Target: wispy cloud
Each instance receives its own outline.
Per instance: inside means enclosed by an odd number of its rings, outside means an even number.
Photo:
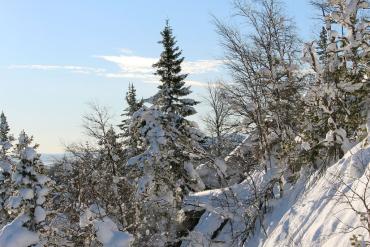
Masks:
[[[122,55],[118,56],[97,56],[97,57],[109,62],[111,62],[117,65],[120,69],[120,74],[124,74],[126,73],[131,75],[136,74],[153,74],[154,70],[153,70],[152,66],[157,60],[156,58],[144,57],[128,55]]]
[[[65,70],[73,73],[90,74],[111,78],[119,78],[136,79],[146,83],[159,83],[158,79],[154,74],[155,69],[151,66],[158,61],[158,58],[138,56],[132,54],[133,52],[128,49],[124,48],[120,50],[122,55],[112,55],[94,56],[98,58],[116,65],[118,69],[114,71],[102,68],[72,65],[54,65],[42,64],[20,65],[12,65],[7,67],[10,69],[19,69],[42,70]],[[197,60],[195,61],[185,61],[182,67],[184,73],[188,73],[191,75],[198,75],[213,72],[218,72],[222,64],[222,60]],[[202,87],[208,86],[206,85],[208,84],[197,80],[190,79],[186,81],[187,85]]]
[[[137,56],[131,55],[114,55],[108,56],[96,56],[99,58],[112,63],[116,64],[120,69],[120,71],[116,73],[108,73],[107,76],[110,77],[139,78],[147,78],[152,77],[155,69],[151,66],[158,61],[158,58]],[[185,61],[182,68],[184,73],[188,73],[193,75],[219,71],[219,67],[223,64],[222,60],[198,60],[194,61]]]
[[[98,68],[82,66],[66,65],[49,65],[37,64],[34,64],[30,65],[11,65],[7,67],[10,69],[21,69],[42,70],[67,70],[75,73],[90,74],[102,74],[106,73],[106,70],[102,68]]]
[[[193,80],[185,80],[186,85],[188,86],[203,87],[207,87],[208,85],[209,84],[201,81]],[[152,78],[146,78],[142,81],[145,83],[155,84],[159,84],[161,82],[158,79],[153,76]],[[213,85],[212,83],[211,85]]]
[[[118,50],[123,54],[133,54],[133,51],[130,49],[126,48],[122,48]]]

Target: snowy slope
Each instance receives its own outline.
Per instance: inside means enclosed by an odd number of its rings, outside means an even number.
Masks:
[[[370,179],[370,137],[348,151],[342,159],[327,169],[323,175],[316,175],[308,176],[303,168],[301,172],[301,177],[293,186],[287,183],[284,187],[284,193],[280,199],[270,199],[268,205],[268,212],[264,217],[264,229],[257,226],[253,236],[243,236],[249,223],[247,213],[252,211],[253,207],[248,206],[253,200],[252,189],[248,180],[227,188],[204,191],[190,195],[185,201],[185,210],[191,211],[206,210],[195,227],[190,233],[187,240],[183,241],[182,246],[239,246],[258,247],[295,246],[309,247],[314,246],[350,246],[350,239],[353,234],[363,234],[367,241],[369,237],[365,229],[360,228],[347,234],[343,232],[350,230],[347,226],[357,227],[362,225],[359,215],[349,208],[349,204],[345,202],[343,195],[351,196],[351,202],[356,211],[367,212],[358,197],[354,196],[352,192],[370,197],[370,192],[364,190],[364,186]],[[254,174],[255,185],[260,188],[268,185],[267,181],[271,180],[278,171],[276,172]],[[366,203],[370,205],[370,199]],[[370,183],[367,188],[370,190]],[[255,225],[258,225],[258,218]]]
[[[360,216],[355,213],[344,200],[344,194],[351,196],[350,200],[356,210],[363,211],[365,210],[359,199],[352,191],[361,195],[365,192],[366,197],[370,196],[369,192],[364,190],[365,183],[369,180],[370,158],[370,137],[346,153],[344,157],[328,169],[324,175],[310,187],[306,185],[305,191],[298,196],[296,200],[291,199],[297,193],[292,193],[282,200],[277,201],[273,211],[267,216],[265,222],[270,222],[270,226],[267,228],[268,238],[264,241],[260,233],[248,242],[247,246],[262,246],[266,247],[285,246],[323,246],[350,246],[350,239],[353,234],[363,234],[367,241],[369,237],[367,233],[364,229],[358,229],[349,233],[343,233],[349,230],[348,226],[354,227],[361,226]],[[294,190],[301,190],[299,183]],[[368,206],[370,201],[368,198],[367,202]],[[369,189],[370,185],[366,187]]]

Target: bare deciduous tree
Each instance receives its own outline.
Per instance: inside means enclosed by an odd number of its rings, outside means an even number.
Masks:
[[[208,94],[205,98],[207,104],[210,109],[209,113],[205,116],[203,120],[205,123],[208,131],[215,140],[215,145],[216,155],[220,157],[224,153],[223,150],[225,150],[225,135],[229,134],[233,130],[233,125],[231,119],[231,110],[230,106],[225,98],[225,95],[223,91],[222,84],[218,82],[214,84],[208,84]]]
[[[255,129],[259,136],[261,160],[270,161],[273,146],[278,146],[282,149],[291,147],[292,140],[298,131],[299,123],[298,117],[300,109],[302,80],[298,75],[299,63],[298,55],[300,50],[299,43],[292,21],[284,15],[281,5],[277,0],[261,0],[255,8],[243,1],[235,1],[236,15],[242,22],[247,24],[249,28],[247,34],[232,26],[215,19],[218,32],[222,38],[222,44],[226,50],[225,55],[226,64],[231,72],[233,79],[233,84],[225,84],[226,97],[232,107],[233,112],[244,120],[246,127]],[[283,150],[280,154],[284,156],[288,150]]]

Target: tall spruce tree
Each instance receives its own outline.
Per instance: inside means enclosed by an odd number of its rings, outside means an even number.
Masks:
[[[5,142],[9,140],[8,134],[10,129],[8,124],[7,121],[5,114],[2,112],[0,116],[0,140],[1,142]]]
[[[159,75],[162,83],[159,87],[159,92],[154,97],[154,104],[159,106],[162,111],[167,113],[172,112],[176,113],[185,117],[196,113],[195,109],[192,107],[198,103],[198,102],[192,99],[181,98],[188,95],[191,93],[190,87],[185,86],[185,80],[188,75],[182,73],[181,65],[185,58],[181,56],[182,52],[176,44],[177,43],[173,34],[172,29],[167,19],[165,29],[161,32],[162,40],[158,42],[163,45],[164,50],[161,54],[159,61],[152,66],[156,69],[155,75]]]
[[[185,117],[195,113],[194,105],[198,103],[191,99],[181,98],[190,94],[190,88],[184,86],[186,75],[181,73],[181,64],[184,60],[172,34],[172,30],[167,21],[165,28],[161,33],[163,38],[160,42],[164,48],[159,61],[153,65],[157,70],[155,74],[160,76],[161,83],[158,93],[152,97],[152,106],[148,107],[144,106],[133,115],[129,131],[130,136],[137,144],[138,152],[128,160],[127,165],[130,169],[131,174],[135,175],[136,193],[135,191],[136,219],[133,229],[133,233],[136,237],[134,246],[146,246],[146,242],[153,246],[179,246],[181,237],[184,236],[184,226],[185,218],[182,214],[181,208],[183,204],[183,198],[191,192],[204,190],[205,185],[194,168],[193,164],[203,158],[204,151],[199,143],[205,136],[189,121]]]

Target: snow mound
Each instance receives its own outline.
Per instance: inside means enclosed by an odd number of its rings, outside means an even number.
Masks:
[[[23,224],[29,220],[29,217],[25,216],[26,215],[21,215],[5,226],[4,227],[0,232],[0,246],[3,247],[27,247],[29,246],[38,244],[39,238],[37,234],[33,232],[30,231],[24,227],[23,228]]]

